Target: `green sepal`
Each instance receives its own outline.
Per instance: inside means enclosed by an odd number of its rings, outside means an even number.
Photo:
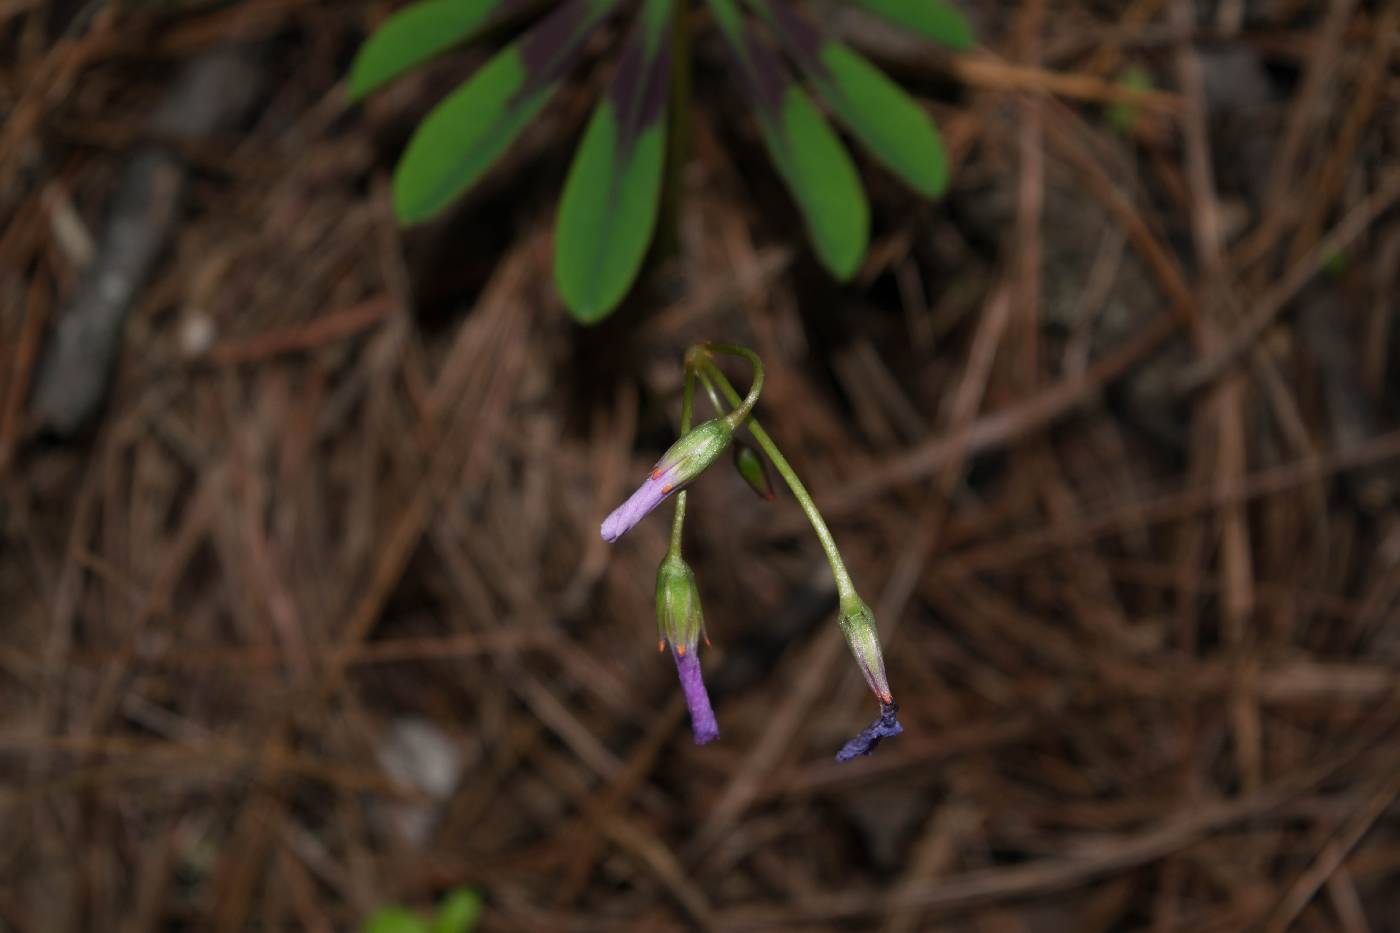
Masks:
[[[662,456],[652,470],[651,477],[672,488],[680,488],[690,483],[708,468],[729,444],[733,436],[733,428],[725,418],[717,418],[702,423],[678,439]]]
[[[841,601],[838,623],[852,653],[867,683],[881,703],[891,703],[892,699],[874,617],[869,607],[856,594],[852,593]]]
[[[659,639],[681,655],[696,648],[703,630],[703,615],[698,588],[694,573],[678,554],[668,554],[658,567],[656,587],[656,605]]]

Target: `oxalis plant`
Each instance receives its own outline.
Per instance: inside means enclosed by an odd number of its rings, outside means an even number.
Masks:
[[[947,187],[946,156],[935,126],[922,107],[880,70],[783,0],[702,0],[731,55],[733,76],[751,108],[767,152],[795,202],[820,262],[840,281],[855,275],[869,240],[869,207],[856,167],[826,117],[793,74],[798,71],[827,108],[884,166],[918,194],[934,199]],[[435,107],[418,126],[394,171],[393,198],[398,220],[409,225],[432,217],[473,186],[552,97],[583,55],[591,35],[625,4],[620,0],[420,0],[389,18],[357,54],[348,82],[355,100],[454,46],[536,16],[542,17]],[[690,88],[690,0],[636,0],[635,22],[618,55],[610,86],[595,108],[567,175],[555,229],[554,279],[569,310],[581,322],[594,323],[608,315],[632,288],[653,237],[665,186],[676,203]],[[916,35],[962,50],[973,44],[968,22],[944,0],[848,0]]]
[[[880,740],[903,732],[896,716],[898,709],[889,686],[873,614],[857,592],[833,538],[811,496],[773,440],[752,415],[763,384],[763,367],[756,353],[744,347],[720,342],[695,345],[686,352],[680,437],[657,462],[639,488],[603,521],[600,532],[605,541],[614,542],[673,494],[676,498],[669,548],[657,571],[656,606],[661,652],[670,648],[689,710],[695,742],[702,745],[719,737],[718,725],[703,680],[698,653],[698,642],[705,637],[704,619],[694,573],[681,556],[687,493],[684,488],[714,463],[736,441],[735,434],[745,428],[788,487],[809,520],[830,565],[839,599],[838,623],[865,680],[880,703],[880,715],[836,754],[841,762],[871,753]],[[736,458],[741,473],[765,498],[773,498],[764,463],[753,449],[742,445]],[[748,362],[754,371],[748,395],[741,397],[714,361],[715,354],[734,355]],[[695,380],[703,384],[717,417],[691,427]]]

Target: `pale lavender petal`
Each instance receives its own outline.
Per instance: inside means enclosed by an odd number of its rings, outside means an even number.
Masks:
[[[897,720],[898,705],[892,702],[882,704],[880,716],[856,736],[847,742],[836,755],[836,759],[842,762],[870,754],[883,738],[897,736],[904,730]]]
[[[601,537],[608,542],[613,542],[633,527],[651,511],[663,502],[674,490],[661,479],[648,478],[630,497],[604,520],[601,526]]]
[[[697,652],[693,650],[682,655],[672,651],[691,718],[695,745],[702,745],[719,738],[718,725],[704,684]]]

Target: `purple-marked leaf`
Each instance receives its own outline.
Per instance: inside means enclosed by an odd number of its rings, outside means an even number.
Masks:
[[[431,59],[452,46],[469,40],[518,13],[537,5],[540,0],[422,0],[395,13],[366,40],[357,53],[349,76],[349,92],[351,99],[357,100],[410,69]]]
[[[874,14],[924,37],[961,51],[971,49],[974,43],[973,31],[965,16],[947,0],[855,0],[862,6]]]
[[[430,218],[478,181],[556,91],[562,78],[577,60],[590,33],[614,8],[619,0],[570,0],[513,44],[503,50],[435,108],[418,127],[396,169],[393,188],[395,211],[401,222],[410,223]]]
[[[852,159],[818,109],[787,72],[774,52],[755,38],[731,0],[707,0],[735,62],[737,73],[752,104],[768,153],[798,205],[820,260],[836,278],[848,280],[856,271],[865,254],[869,233],[869,207]]]
[[[568,174],[556,225],[555,278],[564,300],[577,319],[591,324],[610,314],[625,295],[639,271],[655,227],[662,177],[671,59],[671,24],[676,0],[646,0],[637,23],[621,55],[617,72],[608,93],[596,109]]]
[[[749,0],[751,4],[771,26],[818,94],[879,161],[919,193],[935,198],[944,191],[947,181],[946,154],[933,122],[920,106],[882,72],[844,44],[826,37],[783,0]]]

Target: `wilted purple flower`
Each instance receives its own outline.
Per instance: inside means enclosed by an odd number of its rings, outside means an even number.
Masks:
[[[702,745],[719,738],[718,725],[703,680],[697,651],[681,652],[673,648],[673,654],[690,715],[695,745]]]
[[[864,677],[881,704],[881,715],[842,747],[835,758],[842,762],[870,754],[882,739],[899,735],[903,730],[896,717],[898,706],[894,703],[890,690],[873,614],[869,607],[852,591],[842,598],[838,623]]]
[[[656,603],[660,647],[663,651],[669,645],[674,658],[692,720],[692,728],[696,744],[705,744],[719,737],[719,730],[702,677],[697,648],[703,629],[703,614],[694,574],[678,554],[668,554],[657,570]]]
[[[897,720],[898,705],[892,702],[882,703],[880,716],[856,736],[847,742],[836,755],[836,760],[843,762],[859,757],[869,755],[883,738],[897,736],[904,730]]]
[[[714,419],[698,426],[678,440],[659,460],[641,486],[603,521],[600,534],[605,541],[612,542],[628,531],[669,496],[686,485],[708,468],[729,443],[734,430],[726,419]]]

